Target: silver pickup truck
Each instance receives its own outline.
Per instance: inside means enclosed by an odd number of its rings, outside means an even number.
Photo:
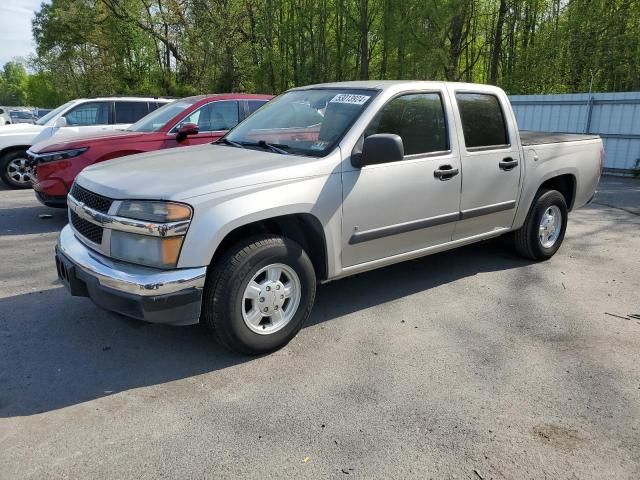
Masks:
[[[370,81],[324,84],[292,89],[271,101],[214,144],[135,155],[93,166],[80,173],[68,198],[69,224],[62,230],[56,249],[57,273],[73,295],[90,297],[98,306],[146,321],[182,325],[204,322],[224,346],[248,354],[268,352],[284,345],[295,336],[311,312],[318,282],[324,282],[509,233],[518,253],[532,260],[547,260],[562,244],[570,210],[585,205],[594,195],[603,164],[602,142],[595,136],[519,132],[506,94],[498,88],[474,84],[410,81]]]

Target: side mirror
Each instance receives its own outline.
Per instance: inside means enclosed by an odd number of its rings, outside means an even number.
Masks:
[[[367,137],[354,148],[351,157],[351,162],[354,167],[360,168],[369,165],[399,161],[404,158],[404,150],[402,138],[395,134],[375,134]]]
[[[62,128],[67,126],[67,121],[65,117],[63,116],[61,116],[56,119],[53,125],[56,128]]]
[[[191,135],[195,135],[199,133],[199,128],[196,124],[192,123],[184,123],[178,127],[176,140],[180,141],[184,140],[187,136]]]

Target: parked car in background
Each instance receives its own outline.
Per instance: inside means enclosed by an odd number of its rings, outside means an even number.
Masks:
[[[318,282],[323,282],[510,233],[518,253],[537,262],[551,258],[562,244],[570,210],[583,206],[593,198],[603,165],[602,141],[598,136],[520,132],[506,94],[497,87],[475,84],[410,81],[367,81],[326,84],[293,89],[271,101],[215,144],[137,155],[86,168],[77,178],[68,199],[70,224],[61,231],[56,251],[57,274],[73,295],[87,296],[106,309],[146,321],[182,325],[201,322],[210,327],[224,346],[250,355],[280,348],[295,336],[311,312]],[[515,284],[513,295],[521,294]]]
[[[173,100],[171,99],[147,97],[99,97],[73,100],[60,106],[31,125],[27,124],[7,125],[0,130],[0,179],[11,188],[30,188],[31,184],[26,152],[31,145],[55,135],[108,131],[125,128],[159,107]]]
[[[11,118],[9,114],[9,110],[5,107],[4,106],[0,106],[0,126],[7,125],[11,124]]]
[[[53,110],[51,109],[49,109],[37,108],[35,114],[38,119],[42,118],[44,116]]]
[[[9,115],[11,119],[11,124],[35,124],[37,119],[31,111],[27,110],[10,110]]]
[[[238,94],[213,94],[185,98],[166,105],[151,113],[125,130],[105,132],[50,139],[36,144],[29,149],[28,156],[33,168],[33,187],[38,199],[47,206],[66,208],[66,197],[76,176],[87,166],[107,160],[133,154],[181,146],[196,145],[213,141],[219,138],[250,114],[273,97],[266,95]]]

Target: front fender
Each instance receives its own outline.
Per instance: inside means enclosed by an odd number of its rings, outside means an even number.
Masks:
[[[328,273],[330,277],[339,266],[339,255],[335,247],[340,244],[341,212],[341,189],[340,176],[337,172],[327,175],[281,181],[229,190],[192,198],[188,201],[194,207],[194,215],[181,251],[178,267],[185,268],[209,265],[220,244],[227,235],[237,228],[255,222],[285,215],[298,214],[309,214],[315,217],[322,226],[326,241]]]

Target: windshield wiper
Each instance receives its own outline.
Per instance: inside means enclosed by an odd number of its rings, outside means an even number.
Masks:
[[[212,143],[217,144],[224,144],[232,146],[239,148],[244,148],[246,147],[242,144],[238,142],[232,141],[228,139],[223,137]]]
[[[290,149],[289,145],[281,144],[275,144],[269,143],[264,140],[260,140],[256,143],[246,142],[242,142],[242,145],[248,147],[259,147],[266,150],[269,150],[274,153],[284,154],[286,155],[290,153],[286,149]]]

